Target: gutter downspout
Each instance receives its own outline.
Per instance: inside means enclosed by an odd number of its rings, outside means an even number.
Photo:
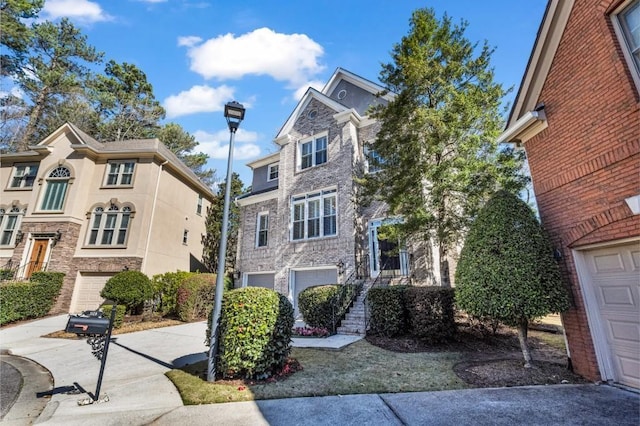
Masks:
[[[146,274],[146,268],[152,231],[154,220],[157,200],[160,182],[160,178],[163,170],[163,166],[167,164],[170,160],[166,160],[160,164],[154,195],[152,206],[150,221],[150,225],[147,234],[147,238],[141,268],[141,272]]]

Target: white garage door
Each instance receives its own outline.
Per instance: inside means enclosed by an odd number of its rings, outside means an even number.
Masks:
[[[326,284],[337,284],[337,269],[318,269],[314,270],[295,271],[293,279],[294,279],[293,288],[295,316],[297,320],[300,316],[298,306],[298,297],[301,291],[309,287]]]
[[[104,300],[99,294],[108,280],[114,274],[100,274],[80,273],[75,285],[73,297],[72,298],[73,302],[70,311],[72,313],[79,313],[86,310],[96,310]]]
[[[600,336],[595,339],[601,361],[611,377],[605,378],[640,389],[640,243],[591,250],[584,252],[588,276],[585,281],[590,290],[591,299],[589,316],[591,324],[599,328]]]
[[[273,290],[274,288],[274,273],[247,273],[246,276],[246,285],[249,286],[260,287],[267,288]]]

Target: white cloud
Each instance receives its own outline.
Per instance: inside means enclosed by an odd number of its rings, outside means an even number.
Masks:
[[[293,96],[293,97],[295,101],[299,101],[304,95],[308,89],[310,87],[314,87],[312,88],[319,90],[317,91],[321,91],[325,84],[326,83],[318,80],[314,80],[306,83],[300,86],[295,92]]]
[[[239,79],[246,75],[267,75],[279,81],[286,81],[290,87],[297,87],[322,71],[325,67],[318,62],[324,53],[323,47],[304,34],[287,34],[277,33],[268,28],[260,28],[248,33],[236,37],[232,34],[222,35],[208,40],[201,44],[190,46],[188,50],[188,56],[191,60],[190,69],[206,78],[229,79]]]
[[[113,20],[113,18],[104,11],[99,4],[88,0],[47,0],[44,6],[43,11],[48,19],[54,20],[62,17],[66,17],[79,22],[86,23],[90,23]]]
[[[220,86],[216,88],[205,85],[197,85],[192,87],[187,91],[183,91],[178,94],[167,97],[164,102],[164,107],[167,113],[167,118],[173,118],[194,113],[222,111],[226,102],[232,100],[234,92],[234,88],[224,85]]]
[[[213,159],[227,159],[229,150],[229,131],[225,129],[212,134],[201,130],[195,131],[194,136],[199,143],[197,150],[207,154]],[[247,131],[239,128],[235,136],[234,151],[234,160],[245,160],[258,157],[260,154],[260,147],[255,143],[259,135],[255,132]]]
[[[178,46],[182,46],[191,47],[201,42],[203,38],[196,36],[182,36],[178,38]]]

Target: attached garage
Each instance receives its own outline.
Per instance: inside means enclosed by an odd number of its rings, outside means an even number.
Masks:
[[[100,295],[100,293],[106,283],[114,274],[88,273],[79,272],[76,280],[70,309],[70,313],[79,313],[86,310],[96,310],[104,300]]]
[[[274,273],[247,273],[244,276],[245,286],[262,287],[274,290]]]
[[[640,241],[631,243],[577,251],[576,264],[581,285],[584,295],[589,323],[592,333],[600,370],[604,380],[609,380],[640,389]]]
[[[330,267],[332,268],[305,270],[296,270],[292,271],[292,277],[291,292],[294,296],[295,317],[299,318],[300,316],[298,308],[298,297],[301,291],[309,287],[326,284],[334,284],[338,283],[338,275],[336,267]]]

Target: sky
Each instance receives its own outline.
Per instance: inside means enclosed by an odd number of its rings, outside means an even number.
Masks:
[[[235,138],[233,171],[238,173],[246,186],[251,185],[251,172],[246,163],[277,151],[273,139],[309,86],[320,90],[338,66],[377,83],[382,64],[390,62],[392,49],[409,31],[409,21],[413,10],[430,6],[440,18],[446,13],[454,22],[467,21],[466,38],[481,45],[485,41],[495,49],[491,59],[496,81],[513,90],[504,99],[505,108],[513,101],[523,75],[548,0],[326,0],[304,1],[264,0],[221,1],[215,0],[47,0],[39,17],[53,21],[67,16],[88,37],[88,43],[104,53],[105,60],[132,63],[144,72],[167,113],[165,121],[178,123],[200,142],[196,150],[210,155],[208,166],[214,168],[219,181],[226,176],[229,141],[229,132],[223,113],[225,103],[236,100],[248,109]]]

